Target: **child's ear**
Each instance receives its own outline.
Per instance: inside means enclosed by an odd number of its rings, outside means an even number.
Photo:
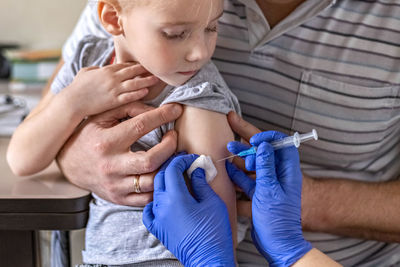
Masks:
[[[98,7],[98,11],[99,19],[106,31],[115,36],[119,35],[123,33],[123,29],[122,24],[120,19],[120,15],[116,7],[112,4],[107,1],[106,2],[100,1],[99,0]]]

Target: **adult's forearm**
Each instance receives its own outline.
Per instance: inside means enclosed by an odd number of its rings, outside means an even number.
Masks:
[[[361,238],[379,240],[389,242],[400,242],[400,181],[396,181],[377,183],[371,183],[339,179],[316,179],[308,177],[304,175],[302,198],[302,222],[304,230],[308,231],[323,232],[354,237]]]
[[[351,237],[367,240],[373,240],[385,242],[390,243],[400,243],[400,234],[398,233],[388,233],[382,232],[375,230],[361,229],[349,228],[347,229],[335,229],[334,234],[342,236],[346,236]]]
[[[300,267],[304,266],[309,267],[317,267],[321,266],[328,267],[332,267],[343,266],[341,265],[330,258],[325,254],[318,250],[314,248],[311,250],[300,259],[291,266],[294,267]]]

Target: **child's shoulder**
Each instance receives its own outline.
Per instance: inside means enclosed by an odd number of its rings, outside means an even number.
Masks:
[[[205,65],[202,68],[199,72],[183,85],[175,87],[169,90],[168,94],[161,104],[162,105],[169,103],[180,103],[184,105],[195,107],[226,114],[230,111],[233,110],[240,113],[240,108],[239,103],[235,95],[230,90],[214,63],[210,61]]]
[[[114,46],[113,42],[111,38],[102,38],[92,35],[88,35],[81,39],[81,40],[78,44],[72,62],[75,65],[80,69],[86,67],[93,66],[97,66],[101,67],[107,64],[114,50]]]

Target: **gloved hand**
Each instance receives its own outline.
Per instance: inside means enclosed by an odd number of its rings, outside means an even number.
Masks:
[[[206,181],[203,169],[198,168],[192,173],[191,182],[195,199],[189,192],[182,173],[189,168],[192,163],[198,156],[194,155],[184,155],[176,157],[162,166],[161,170],[157,174],[154,181],[154,194],[153,201],[146,206],[143,212],[143,222],[147,229],[154,235],[186,266],[235,266],[233,248],[232,234],[227,209],[223,201],[219,198]]]
[[[252,233],[252,239],[260,253],[267,259],[271,266],[290,266],[298,260],[312,248],[309,242],[304,239],[301,224],[301,204],[302,174],[300,168],[298,150],[294,147],[283,148],[274,152],[273,147],[268,143],[285,137],[282,133],[271,131],[255,134],[250,140],[251,145],[258,147],[256,156],[246,160],[246,169],[252,170],[256,170],[256,181],[250,178],[235,166],[227,161],[226,166],[228,174],[234,183],[238,185],[249,197],[252,201],[252,220],[253,224]],[[230,142],[227,149],[233,153],[237,153],[244,149],[249,148],[238,142]]]

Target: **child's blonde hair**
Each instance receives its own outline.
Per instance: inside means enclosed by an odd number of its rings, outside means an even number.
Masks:
[[[94,2],[98,3],[102,2],[110,4],[114,6],[118,12],[121,12],[128,11],[132,8],[139,5],[144,6],[142,5],[147,5],[151,2],[155,4],[158,3],[158,4],[162,4],[163,2],[167,0],[159,0],[155,1],[149,0],[95,0]]]
[[[125,12],[129,11],[134,7],[140,6],[151,5],[157,8],[162,8],[162,6],[166,4],[167,1],[169,1],[168,4],[171,4],[171,2],[176,0],[89,0],[89,1],[93,1],[97,3],[97,4],[102,2],[110,4],[115,7],[115,8],[121,15]],[[194,4],[193,7],[193,14],[195,15],[196,6]],[[210,9],[210,14],[211,16],[211,11],[213,7],[213,4],[211,4]],[[192,0],[188,0],[186,1],[190,1]]]

